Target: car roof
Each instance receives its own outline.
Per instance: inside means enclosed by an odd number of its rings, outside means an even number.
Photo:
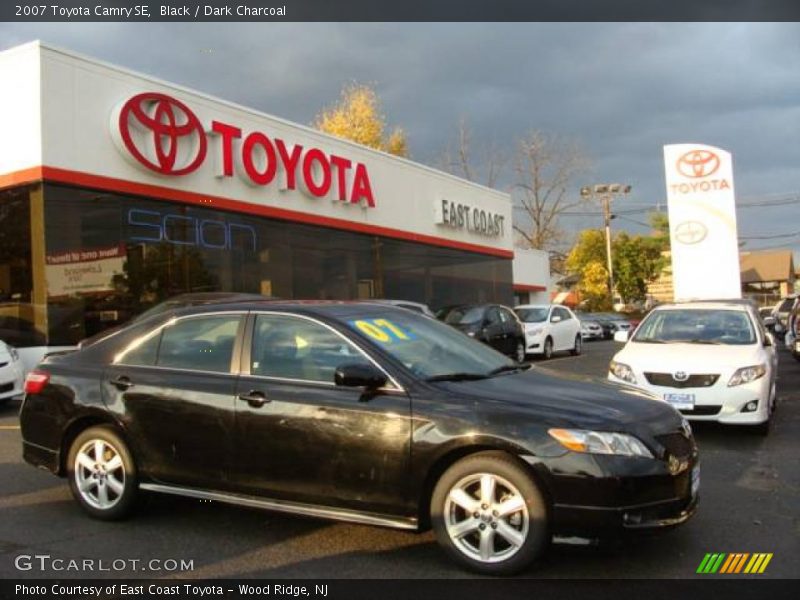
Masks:
[[[697,309],[714,310],[736,310],[745,311],[753,306],[749,302],[745,302],[732,300],[704,300],[702,301],[692,301],[669,304],[663,304],[654,308],[653,311],[662,310]]]
[[[513,308],[517,309],[540,308],[549,308],[555,306],[563,306],[556,304],[522,304],[524,305],[519,305]]]
[[[209,303],[176,307],[170,312],[174,315],[183,315],[231,311],[271,311],[326,315],[336,318],[356,317],[368,314],[379,314],[386,311],[397,311],[406,314],[416,314],[408,310],[388,303],[373,302],[361,300],[281,300],[264,298],[259,300],[244,300]]]

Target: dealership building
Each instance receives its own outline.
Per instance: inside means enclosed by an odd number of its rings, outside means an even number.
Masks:
[[[225,291],[253,292],[284,298],[323,299],[389,298],[419,301],[436,308],[457,303],[492,301],[510,304],[514,301],[512,211],[509,195],[239,105],[36,42],[0,52],[0,74],[6,91],[0,105],[0,339],[21,347],[70,345],[105,328],[123,322],[165,298],[182,292]],[[543,291],[549,273],[527,273],[517,293]]]

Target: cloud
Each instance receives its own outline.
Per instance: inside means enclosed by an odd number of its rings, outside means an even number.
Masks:
[[[36,38],[305,124],[324,106],[336,100],[343,82],[358,81],[376,85],[390,122],[406,128],[413,158],[432,165],[453,137],[460,117],[468,119],[476,147],[493,142],[510,148],[522,132],[535,128],[579,139],[595,161],[592,176],[598,180],[633,183],[632,206],[653,205],[665,199],[662,151],[663,144],[696,141],[720,146],[734,153],[737,193],[752,198],[800,191],[796,175],[800,152],[796,139],[800,115],[800,81],[795,72],[800,60],[800,26],[796,23],[471,23],[412,24],[304,23],[279,24],[187,23],[19,24],[1,23],[0,46],[8,47]],[[749,211],[739,224],[746,235],[782,233],[798,206]],[[578,220],[563,221],[566,228]]]

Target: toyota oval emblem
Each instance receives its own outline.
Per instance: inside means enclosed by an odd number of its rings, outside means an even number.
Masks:
[[[203,163],[207,150],[207,143],[204,129],[196,115],[181,101],[161,93],[149,92],[136,95],[127,100],[121,107],[117,121],[120,139],[125,148],[136,161],[148,169],[163,175],[177,176],[191,173]]]
[[[708,229],[703,223],[696,221],[687,221],[677,225],[675,228],[674,235],[675,240],[683,244],[690,245],[698,243],[704,240],[708,233]]]
[[[689,376],[686,372],[682,371],[676,371],[673,375],[673,379],[678,382],[684,382],[688,380]]]
[[[685,153],[678,160],[676,164],[676,168],[683,176],[691,178],[697,178],[708,177],[717,171],[720,166],[721,162],[718,156],[714,153],[708,150],[702,149],[696,149]]]

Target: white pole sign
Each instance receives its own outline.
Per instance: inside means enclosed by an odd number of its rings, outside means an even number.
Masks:
[[[725,150],[701,144],[677,144],[664,146],[664,152],[670,233],[674,300],[741,298],[741,282],[731,154]]]

